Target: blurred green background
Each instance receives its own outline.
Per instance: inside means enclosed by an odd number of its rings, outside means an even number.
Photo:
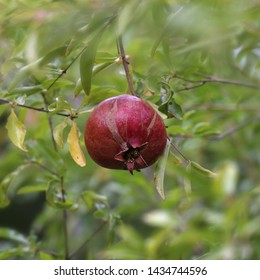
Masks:
[[[259,99],[260,79],[260,1],[229,0],[209,1],[173,0],[129,1],[117,0],[107,1],[91,0],[58,1],[30,0],[10,1],[0,0],[0,246],[0,258],[5,259],[250,259],[260,259],[260,149]],[[89,157],[83,143],[84,126],[92,107],[108,97],[127,92],[127,82],[119,56],[117,45],[117,36],[122,36],[126,53],[129,57],[133,82],[137,94],[161,110],[169,135],[185,156],[194,163],[188,164],[175,149],[171,146],[165,170],[163,159],[159,164],[132,176],[127,171],[109,170],[97,166]],[[84,168],[75,163],[70,154],[67,138],[74,121],[80,132],[80,141],[87,163]],[[26,129],[25,142],[16,138],[10,141],[10,133],[22,133]],[[162,179],[166,199],[161,198],[155,188],[162,188]],[[20,106],[50,110],[49,114]],[[59,141],[53,142],[54,132],[60,136]],[[62,200],[62,189],[66,191],[66,201]],[[78,116],[72,119],[57,113]],[[11,125],[6,129],[7,119]],[[51,85],[60,74],[60,79]]]

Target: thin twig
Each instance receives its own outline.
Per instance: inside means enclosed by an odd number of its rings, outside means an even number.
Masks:
[[[57,146],[54,136],[53,124],[51,115],[49,113],[48,115],[48,123],[50,128],[50,132],[53,145],[55,151],[57,152]],[[49,104],[45,95],[46,94],[41,93],[45,106],[45,110],[49,110],[48,109]]]
[[[247,126],[252,124],[260,120],[260,115],[258,115],[258,116],[239,125],[234,127],[227,131],[223,133],[209,138],[209,140],[213,141],[220,140],[221,140],[227,137],[241,129],[242,129]]]
[[[62,212],[63,216],[63,224],[64,240],[64,244],[65,260],[68,260],[69,258],[69,245],[68,238],[68,214],[66,209],[65,208]],[[61,184],[62,202],[65,203],[66,199],[64,183],[64,178],[62,175],[60,178]]]
[[[191,161],[188,157],[186,157],[178,147],[178,146],[172,141],[170,142],[173,147],[182,157],[185,161],[188,166]]]
[[[62,211],[63,223],[64,243],[64,249],[65,259],[66,261],[69,257],[69,252],[68,225],[68,214],[66,209],[63,209]],[[52,119],[52,117],[49,113],[48,115],[48,121],[50,129],[51,137],[53,145],[53,147],[56,152],[58,151],[56,142],[54,136],[53,124]],[[60,185],[62,197],[62,202],[65,203],[66,201],[66,197],[64,183],[64,176],[61,176],[60,179]],[[46,111],[49,105],[45,95],[42,93],[43,100],[46,108],[45,109]]]
[[[133,85],[132,80],[129,69],[129,62],[126,56],[121,36],[119,36],[118,41],[119,46],[119,50],[122,61],[124,68],[129,89],[132,95],[136,96],[136,94]]]
[[[196,85],[184,87],[176,90],[176,92],[188,91],[189,90],[200,87],[206,84],[207,83],[220,83],[234,85],[251,88],[256,89],[260,89],[260,85],[256,84],[249,83],[247,82],[243,82],[235,80],[224,79],[213,76],[209,76],[205,79],[199,80],[190,80],[175,74],[173,77],[184,81],[186,82],[195,84]]]
[[[47,89],[47,91],[60,79],[63,75],[67,73],[67,71],[74,63],[81,55],[86,49],[89,46],[85,46],[77,55],[66,68],[61,71],[61,72],[56,78],[49,86]]]
[[[69,259],[71,259],[79,253],[92,239],[107,223],[107,221],[105,221],[99,225],[96,229],[87,239],[83,244],[72,253],[69,257]]]
[[[57,177],[59,177],[59,175],[55,172],[46,166],[35,160],[29,160],[29,161],[30,164],[34,164],[38,166],[44,170],[45,170],[51,174]]]
[[[15,106],[32,110],[47,113],[53,113],[47,109],[43,108],[35,107],[23,104],[16,103],[15,101],[7,99],[1,98],[0,99],[0,105],[9,104],[13,105],[15,108]],[[56,115],[73,118],[77,118],[77,116],[75,115],[72,116],[71,114],[57,112]]]

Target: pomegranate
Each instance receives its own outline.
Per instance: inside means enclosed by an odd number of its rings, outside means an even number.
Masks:
[[[163,152],[167,141],[167,133],[163,122],[161,118],[153,108],[140,98],[130,95],[124,94],[116,97],[109,98],[101,102],[93,111],[89,117],[85,127],[85,144],[90,156],[95,162],[103,167],[111,169],[124,169],[129,170],[132,175],[134,170],[139,170],[149,166],[156,162],[156,161]]]

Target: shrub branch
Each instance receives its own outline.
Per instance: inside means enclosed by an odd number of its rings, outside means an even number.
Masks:
[[[125,53],[125,52],[123,44],[122,38],[123,37],[119,36],[118,41],[119,50],[125,72],[128,85],[130,91],[133,96],[137,96],[136,95],[132,81],[132,80],[129,69],[129,62]]]

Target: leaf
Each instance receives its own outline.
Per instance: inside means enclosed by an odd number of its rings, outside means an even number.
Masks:
[[[32,73],[37,73],[36,69],[37,69],[42,60],[42,58],[41,58],[36,61],[20,68],[19,70],[10,84],[8,88],[8,92],[12,92],[17,86],[19,84],[25,79]]]
[[[3,208],[8,206],[10,202],[10,201],[7,194],[9,188],[11,184],[13,179],[16,178],[23,169],[29,165],[21,165],[15,170],[9,174],[5,177],[4,178],[0,183],[0,208]]]
[[[168,109],[168,115],[172,115],[173,116],[177,119],[181,120],[183,116],[183,112],[181,106],[176,102],[174,98],[171,98],[173,99],[169,102]]]
[[[158,192],[162,199],[165,199],[164,186],[164,178],[167,161],[170,149],[171,144],[171,140],[167,140],[167,143],[165,148],[164,153],[162,157],[159,161],[157,166],[159,167],[157,171],[155,172],[154,177],[154,181],[156,188],[157,192]]]
[[[202,174],[203,175],[210,177],[215,177],[217,174],[211,171],[210,170],[203,167],[199,164],[193,161],[191,161],[191,167]]]
[[[77,97],[83,89],[81,81],[81,79],[79,78],[76,83],[73,93],[74,97]]]
[[[133,16],[139,11],[138,7],[140,3],[140,1],[138,0],[133,0],[131,1],[127,1],[127,3],[122,9],[120,14],[119,15],[118,19],[117,34],[119,35],[123,34],[127,27],[129,27],[130,23],[132,22],[134,18]]]
[[[24,126],[19,120],[16,115],[13,109],[12,109],[7,122],[6,127],[8,131],[8,135],[10,139],[13,143],[16,146],[20,149],[24,151],[28,151],[26,147],[24,145],[24,139],[26,134],[26,130]]]
[[[72,110],[69,102],[65,100],[61,97],[57,97],[53,103],[48,106],[48,110],[52,113],[65,112],[63,111],[70,113],[68,114],[72,114]]]
[[[192,131],[193,131],[195,135],[202,136],[211,136],[221,133],[218,130],[213,127],[212,126],[210,123],[206,122],[200,122],[193,127]]]
[[[85,191],[82,193],[82,197],[85,203],[89,210],[93,210],[95,206],[96,202],[97,203],[107,204],[107,197],[102,195],[100,195],[92,191]]]
[[[93,37],[84,51],[81,55],[80,60],[80,74],[82,86],[84,90],[86,95],[90,94],[91,87],[92,73],[95,60],[95,57],[99,41],[103,32],[103,28],[97,35]]]
[[[16,248],[5,249],[5,250],[0,252],[0,260],[4,260],[16,258],[16,260],[18,256],[21,257],[23,257],[29,254],[28,249],[26,245],[26,249],[22,246],[20,246]]]
[[[239,176],[239,172],[238,167],[236,163],[232,161],[225,161],[219,168],[217,174],[214,179],[214,186],[215,194],[218,195],[230,196],[235,194],[237,186],[237,184]]]
[[[24,186],[20,188],[17,192],[18,195],[32,193],[38,192],[45,191],[47,190],[47,186],[45,185],[27,185],[29,186]]]
[[[99,64],[94,67],[93,68],[92,74],[92,78],[98,74],[100,72],[115,64],[117,62],[107,62]],[[76,98],[82,90],[83,88],[82,84],[81,79],[80,80],[79,78],[77,82],[73,93]]]
[[[191,163],[190,161],[186,167],[186,173],[188,173],[184,176],[184,180],[183,182],[184,186],[184,190],[187,195],[191,194],[192,190],[191,183]]]
[[[174,92],[170,87],[168,84],[162,83],[161,88],[165,94],[163,103],[158,107],[158,110],[163,113],[169,118],[176,117],[174,118],[179,119],[181,120],[183,116],[183,112],[181,107],[175,100],[174,96]]]
[[[169,33],[172,26],[172,22],[175,17],[178,13],[182,11],[183,7],[180,7],[176,12],[171,14],[167,20],[166,18],[165,24],[166,25],[162,27],[161,30],[160,36],[159,36],[153,45],[151,51],[151,57],[153,57],[158,47],[165,37],[168,36],[168,32]],[[158,19],[158,16],[157,17]]]
[[[86,164],[84,153],[83,153],[80,145],[79,136],[77,125],[75,121],[73,121],[71,129],[69,133],[68,138],[69,150],[71,155],[74,160],[79,166],[84,167]]]
[[[8,206],[10,202],[10,201],[7,194],[9,188],[14,178],[16,178],[23,169],[28,166],[27,163],[26,165],[22,165],[17,168],[17,169],[10,173],[6,176],[4,178],[0,183],[0,208],[3,208]]]
[[[61,182],[58,180],[51,180],[48,185],[48,188],[46,192],[46,199],[49,205],[55,208],[60,209],[64,209],[71,208],[73,205],[73,203],[71,199],[67,197],[66,192],[62,193],[62,189]]]
[[[25,236],[18,232],[12,229],[6,228],[0,228],[0,236],[1,240],[2,238],[17,242],[22,244],[27,245],[29,242]]]
[[[41,85],[35,85],[33,86],[27,86],[16,88],[13,90],[7,93],[6,96],[17,95],[21,95],[26,94],[24,95],[29,96],[37,93],[42,92],[43,88]]]
[[[42,251],[39,251],[38,256],[39,254],[39,259],[42,260],[54,260],[54,257],[50,254],[46,252]]]
[[[63,138],[63,132],[65,128],[66,128],[68,124],[67,119],[64,119],[61,123],[55,126],[53,132],[53,136],[55,141],[58,145],[58,147],[59,145],[62,149],[64,145]]]

